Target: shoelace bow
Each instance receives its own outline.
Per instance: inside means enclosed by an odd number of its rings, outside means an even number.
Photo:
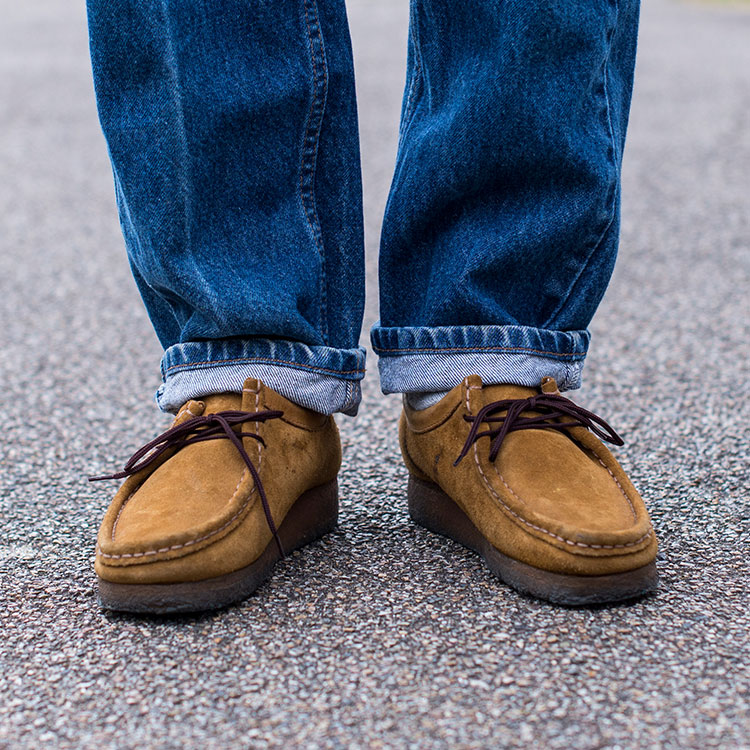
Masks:
[[[495,460],[506,437],[510,432],[525,429],[550,429],[562,431],[572,427],[585,427],[603,440],[619,446],[625,443],[607,422],[592,412],[559,395],[542,393],[523,399],[505,399],[490,403],[483,407],[475,416],[465,414],[464,419],[472,424],[462,451],[454,463],[454,467],[466,456],[474,442],[485,436],[492,438],[489,457],[491,461]],[[537,416],[522,416],[527,411],[539,412]],[[490,429],[480,432],[482,423],[487,423]],[[506,411],[505,415],[492,416],[501,411]],[[563,422],[549,421],[557,419],[570,419]]]
[[[257,412],[236,411],[224,411],[193,417],[178,425],[172,427],[137,450],[127,462],[121,471],[108,476],[89,477],[89,481],[98,481],[112,479],[123,479],[139,472],[153,464],[166,451],[173,448],[178,450],[188,445],[215,439],[229,439],[236,448],[246,465],[254,481],[260,498],[267,523],[281,555],[285,556],[283,548],[258,471],[243,446],[242,438],[253,438],[265,447],[265,442],[259,434],[253,432],[239,431],[232,428],[247,422],[262,422],[283,416],[283,411],[268,410]]]

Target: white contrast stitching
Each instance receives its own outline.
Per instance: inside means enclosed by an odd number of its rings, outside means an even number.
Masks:
[[[482,386],[470,385],[468,382],[468,378],[464,381],[466,386],[466,406],[468,414],[471,415],[470,399],[470,390],[482,390]]]
[[[197,544],[219,534],[236,520],[246,509],[257,488],[254,486],[245,501],[235,514],[222,526],[199,538],[176,545],[141,552],[117,554],[104,553],[99,547],[99,552],[102,557],[110,559],[138,558],[176,550]],[[234,492],[229,501],[234,500],[244,479],[248,472],[247,467],[241,477]],[[260,472],[262,461],[262,444],[258,442],[259,457],[258,472]],[[257,413],[259,404],[259,391],[248,391],[256,394],[255,405]],[[256,431],[259,431],[259,422],[255,421]],[[134,490],[130,497],[135,494]]]
[[[634,520],[637,520],[637,515],[634,507],[628,495],[614,474],[598,455],[595,454],[598,462],[604,467],[618,487],[621,493],[626,500],[630,508]],[[498,477],[513,496],[523,504],[528,505],[510,486],[499,471],[495,462],[492,463],[493,467]]]
[[[496,474],[498,477],[513,496],[520,502],[524,505],[527,505],[525,501],[515,492],[507,482],[499,471],[495,462],[492,462],[492,464]],[[480,466],[480,472],[482,471]]]
[[[176,417],[176,420],[180,418],[185,414],[188,413],[192,416],[195,417],[200,416],[200,414],[193,413],[189,405],[190,404],[186,405],[184,409],[179,412]]]
[[[194,545],[209,538],[218,534],[230,525],[244,511],[255,492],[254,487],[241,507],[226,523],[219,528],[199,538],[180,544],[142,552],[117,554],[107,554],[100,550],[101,556],[110,559],[136,558],[175,550]]]
[[[115,539],[116,529],[122,513],[126,505],[132,498],[137,490],[143,486],[142,482],[123,502],[120,507],[112,527],[111,536],[112,542]],[[191,411],[188,403],[183,410],[179,412],[175,418],[175,421],[179,420],[184,414],[189,413],[194,417],[201,416]],[[107,556],[103,552],[102,555]]]
[[[605,468],[617,485],[621,493],[627,501],[633,515],[634,520],[637,520],[637,515],[634,507],[629,497],[614,474],[604,462],[597,455],[597,459],[601,465]]]
[[[240,486],[248,473],[248,469],[245,468],[239,480],[231,497],[229,502],[231,502],[236,496],[239,490]]]
[[[616,549],[632,547],[638,545],[646,539],[651,536],[651,530],[635,541],[623,544],[611,545],[605,545],[589,544],[570,540],[541,527],[531,523],[522,517],[510,508],[495,491],[489,482],[481,467],[478,455],[477,446],[475,442],[474,447],[475,460],[483,480],[486,486],[492,494],[508,512],[522,523],[531,528],[565,543],[571,546],[576,546],[594,549]]]
[[[118,523],[121,515],[124,509],[126,504],[128,503],[135,493],[135,489],[123,502],[118,512],[112,527],[111,537],[114,542],[116,528]]]

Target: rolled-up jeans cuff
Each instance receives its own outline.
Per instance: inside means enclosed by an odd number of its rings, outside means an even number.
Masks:
[[[485,384],[512,384],[537,387],[544,376],[554,377],[561,391],[580,388],[581,375],[590,337],[588,330],[558,331],[521,326],[381,327],[378,323],[371,331],[372,346],[379,358],[378,365],[383,393],[420,393],[445,391],[457,386],[468,374],[478,374]]]
[[[176,344],[165,350],[161,365],[163,383],[156,393],[157,404],[164,412],[176,412],[186,401],[217,393],[230,392],[241,393],[244,380],[249,377],[260,379],[266,385],[297,404],[324,414],[339,412],[356,415],[361,398],[360,382],[365,373],[365,350],[361,347],[350,349],[339,349],[323,346],[310,346],[293,341],[251,338],[191,342]]]

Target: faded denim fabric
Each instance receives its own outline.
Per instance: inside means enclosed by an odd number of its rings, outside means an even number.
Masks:
[[[176,410],[186,399],[240,388],[245,377],[255,375],[286,397],[322,412],[356,413],[366,353],[358,344],[364,301],[362,202],[352,59],[343,0],[236,1],[221,0],[88,0],[92,60],[99,111],[113,166],[120,217],[133,274],[165,352],[158,401],[163,410]],[[607,286],[616,255],[619,224],[620,170],[631,93],[638,17],[638,0],[477,0],[412,0],[407,76],[396,170],[383,224],[380,266],[380,320],[371,333],[385,392],[430,392],[448,389],[473,372],[485,381],[536,385],[544,374],[556,377],[563,388],[577,388],[590,337],[586,329]]]

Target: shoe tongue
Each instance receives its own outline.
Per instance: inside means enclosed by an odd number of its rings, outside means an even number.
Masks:
[[[234,411],[241,410],[242,402],[242,394],[236,393],[222,393],[207,396],[200,399],[204,404],[204,414],[208,414],[223,411]]]

